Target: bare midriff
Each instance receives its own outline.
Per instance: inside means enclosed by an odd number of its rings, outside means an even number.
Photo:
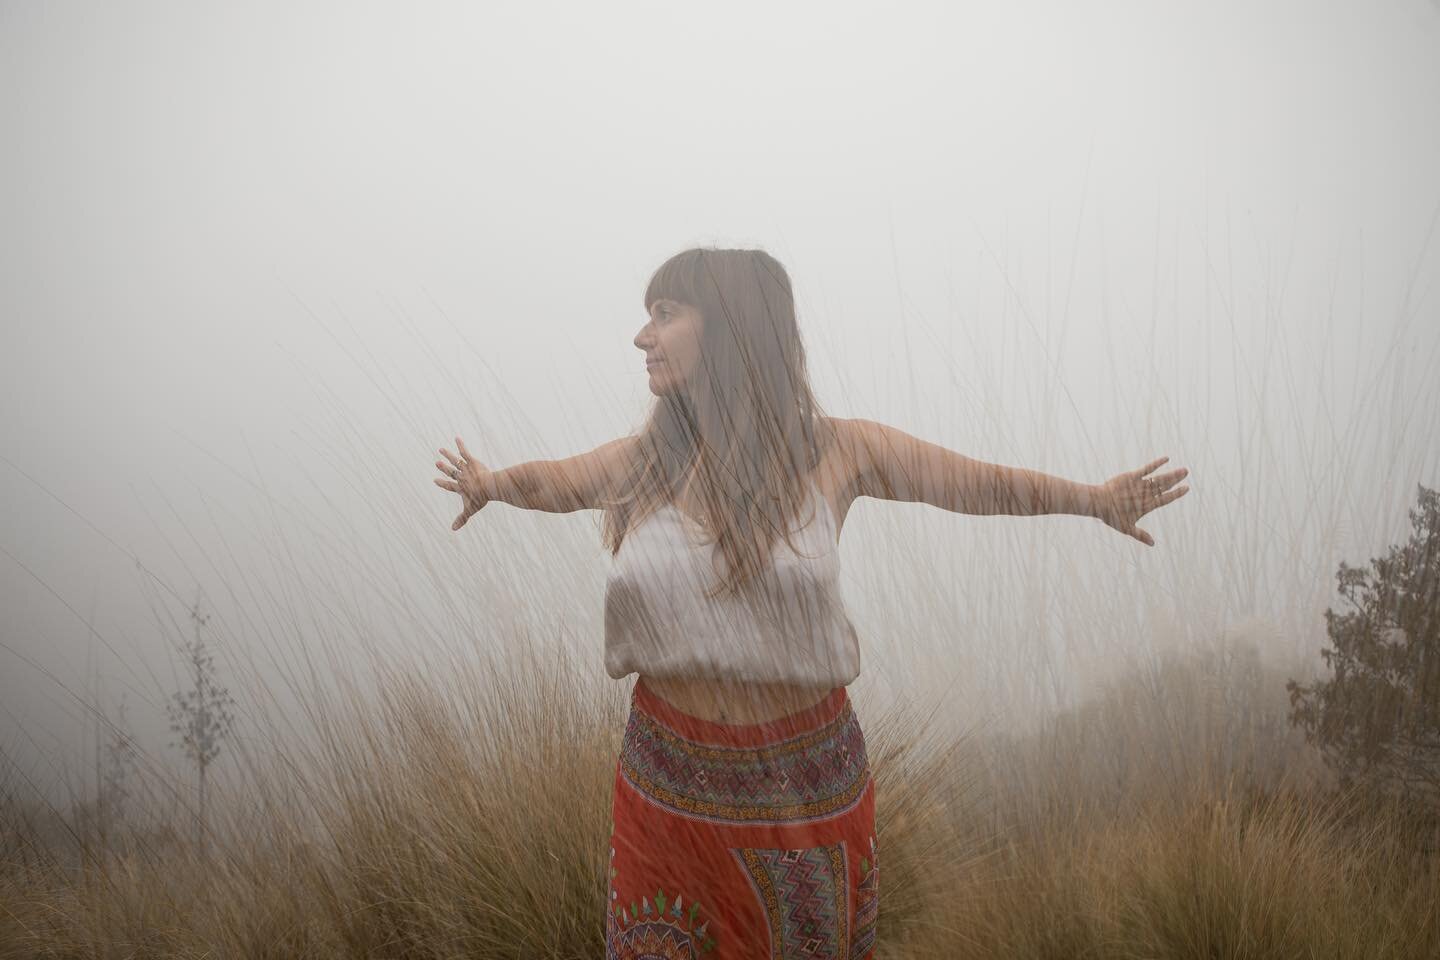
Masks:
[[[802,711],[823,701],[834,687],[828,686],[802,685],[779,683],[747,683],[736,681],[695,680],[683,678],[658,678],[641,675],[640,681],[658,697],[685,713],[713,722],[733,724],[752,724],[770,721]]]

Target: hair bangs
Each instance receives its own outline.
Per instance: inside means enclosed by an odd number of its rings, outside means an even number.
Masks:
[[[668,299],[693,306],[701,305],[699,278],[701,270],[700,251],[692,249],[676,254],[662,264],[651,277],[644,296],[644,307],[647,313],[657,300]]]

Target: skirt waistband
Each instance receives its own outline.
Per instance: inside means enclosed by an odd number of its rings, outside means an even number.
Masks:
[[[832,723],[845,712],[849,703],[847,689],[842,686],[835,687],[818,703],[785,716],[757,723],[735,724],[714,721],[689,714],[663,699],[645,684],[644,677],[639,676],[632,690],[632,706],[680,736],[695,742],[740,747],[759,747],[815,731]]]

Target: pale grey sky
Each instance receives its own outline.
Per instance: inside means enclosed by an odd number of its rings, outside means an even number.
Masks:
[[[1054,604],[1044,621],[1063,639],[1075,565],[1134,578],[1141,623],[1319,622],[1341,556],[1360,563],[1406,533],[1416,483],[1436,484],[1440,145],[1440,8],[1430,1],[1219,2],[400,4],[34,3],[0,2],[0,199],[0,491],[0,747],[44,787],[86,756],[84,701],[112,712],[123,691],[132,727],[158,745],[187,600],[204,591],[229,651],[344,644],[360,629],[407,656],[442,637],[463,653],[497,617],[487,598],[534,590],[534,602],[507,614],[570,646],[601,682],[599,515],[531,515],[497,504],[452,535],[457,499],[433,486],[435,451],[458,435],[490,466],[575,454],[638,427],[650,398],[637,348],[645,280],[666,257],[693,244],[765,247],[791,271],[817,392],[831,414],[879,419],[972,456],[1098,482],[1162,454],[1192,470],[1192,494],[1144,521],[1155,550],[1077,518],[962,518],[919,505],[857,504],[841,541],[849,601],[865,642],[864,690],[939,692],[968,676],[967,715],[987,708],[983,679],[1023,668],[1078,681],[1077,648],[1040,639],[1028,653],[1002,640],[1009,604]],[[884,599],[922,578],[936,598],[934,641],[897,635]],[[1014,578],[1028,568],[1053,591],[1036,600]],[[950,655],[942,671],[907,667],[911,655]]]

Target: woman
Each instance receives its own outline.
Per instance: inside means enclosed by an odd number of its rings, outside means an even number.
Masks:
[[[456,438],[459,456],[442,449],[438,485],[463,497],[453,530],[493,499],[546,512],[604,509],[602,539],[612,553],[605,603],[605,665],[612,679],[637,674],[614,784],[606,937],[606,957],[870,957],[874,946],[879,887],[874,787],[863,734],[845,689],[860,673],[860,644],[837,589],[839,531],[856,496],[926,503],[959,513],[1027,515],[1062,513],[1089,515],[1153,547],[1151,536],[1133,525],[1144,514],[1183,495],[1189,487],[1170,490],[1188,471],[1146,478],[1165,458],[1096,486],[971,459],[874,421],[825,417],[810,390],[789,277],[777,260],[759,250],[691,249],[671,258],[653,274],[643,299],[649,318],[636,336],[656,402],[640,432],[563,461],[534,461],[491,473]]]

